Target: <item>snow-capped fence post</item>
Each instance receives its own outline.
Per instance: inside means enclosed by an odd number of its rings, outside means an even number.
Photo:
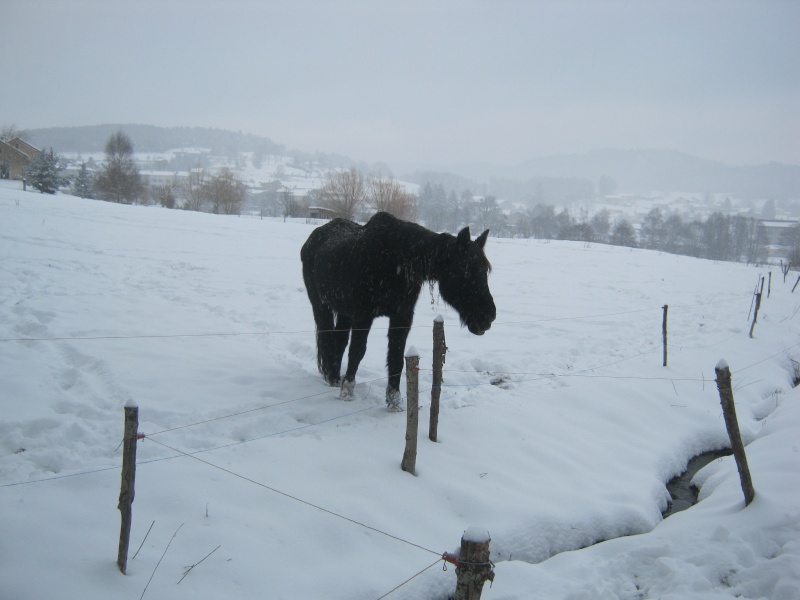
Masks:
[[[663,309],[662,332],[663,346],[663,366],[666,367],[667,365],[667,355],[668,351],[667,340],[667,325],[668,305],[664,304]]]
[[[745,451],[738,424],[735,408],[731,382],[731,373],[726,361],[720,360],[715,369],[717,385],[719,392],[726,427],[739,474],[742,488],[745,498],[745,506],[749,505],[754,498],[755,494],[747,462]]]
[[[761,301],[761,292],[757,292],[755,296],[755,307],[753,315],[753,319],[750,330],[749,335],[750,338],[753,338],[753,334],[754,328],[757,322],[758,312],[760,307]]]
[[[415,476],[415,469],[417,449],[419,402],[419,363],[420,357],[413,346],[407,350],[405,358],[407,389],[407,416],[406,443],[401,465],[401,469]]]
[[[440,315],[434,319],[433,330],[433,363],[430,413],[429,430],[429,439],[434,442],[437,442],[438,436],[438,429],[439,407],[442,383],[443,379],[442,372],[445,361],[446,348],[443,317]]]
[[[118,508],[121,513],[121,525],[117,563],[121,573],[126,574],[132,516],[132,505],[135,493],[134,487],[135,481],[136,456],[138,433],[138,407],[130,403],[124,407],[125,415],[122,462],[121,485]]]
[[[445,561],[455,565],[457,580],[454,600],[480,600],[484,583],[488,580],[493,582],[494,578],[493,564],[490,560],[490,551],[489,547],[491,539],[487,530],[471,526],[462,536],[460,550],[458,555],[446,553],[442,557]]]

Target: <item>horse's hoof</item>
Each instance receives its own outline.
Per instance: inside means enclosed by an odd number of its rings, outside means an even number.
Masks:
[[[356,395],[354,394],[355,388],[355,381],[350,381],[344,380],[341,385],[341,389],[340,398],[346,401],[352,401]]]
[[[404,408],[399,390],[388,388],[386,391],[386,399],[387,407],[390,412],[403,412]]]

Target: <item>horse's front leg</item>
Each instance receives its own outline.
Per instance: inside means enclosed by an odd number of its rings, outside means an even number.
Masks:
[[[391,410],[402,410],[400,388],[399,390],[404,361],[404,352],[407,339],[413,319],[413,314],[409,315],[399,315],[390,318],[388,337],[388,348],[387,359],[388,381],[386,392],[387,407]]]
[[[348,354],[348,363],[346,372],[342,381],[341,398],[345,400],[352,400],[354,396],[355,378],[359,365],[365,354],[366,350],[368,334],[372,324],[373,318],[366,319],[353,319],[350,337],[350,344]]]

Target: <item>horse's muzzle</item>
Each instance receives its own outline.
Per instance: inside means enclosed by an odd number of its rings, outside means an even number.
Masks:
[[[491,328],[491,323],[490,323],[484,328],[482,328],[475,325],[470,325],[469,324],[468,329],[472,334],[477,335],[483,335],[487,330]]]

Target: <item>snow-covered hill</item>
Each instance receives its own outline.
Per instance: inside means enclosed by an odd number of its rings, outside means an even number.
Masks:
[[[423,368],[431,362],[431,321],[444,315],[448,348],[438,443],[431,443],[421,425],[417,477],[401,471],[406,416],[384,409],[385,320],[376,321],[357,380],[356,400],[343,403],[316,371],[313,323],[300,272],[299,249],[314,225],[131,206],[20,191],[16,182],[0,182],[0,512],[0,598],[24,600],[56,597],[94,599],[340,598],[445,599],[455,588],[453,569],[441,570],[440,553],[454,550],[467,527],[485,528],[491,535],[496,578],[484,599],[681,598],[798,598],[800,586],[800,402],[791,382],[800,357],[800,294],[773,269],[771,294],[764,300],[752,340],[748,335],[753,287],[767,269],[599,245],[490,238],[487,246],[498,321],[482,338],[470,335],[432,288],[421,296],[410,341],[420,352]],[[731,365],[738,412],[757,495],[746,509],[733,458],[717,459],[695,477],[702,487],[700,504],[662,520],[669,496],[664,485],[697,453],[727,445],[713,368],[722,357]],[[137,402],[145,440],[139,443],[131,550],[127,577],[116,570],[123,406]],[[661,322],[664,304],[669,304],[669,367],[662,367]],[[421,423],[427,423],[431,373],[421,369]]]

